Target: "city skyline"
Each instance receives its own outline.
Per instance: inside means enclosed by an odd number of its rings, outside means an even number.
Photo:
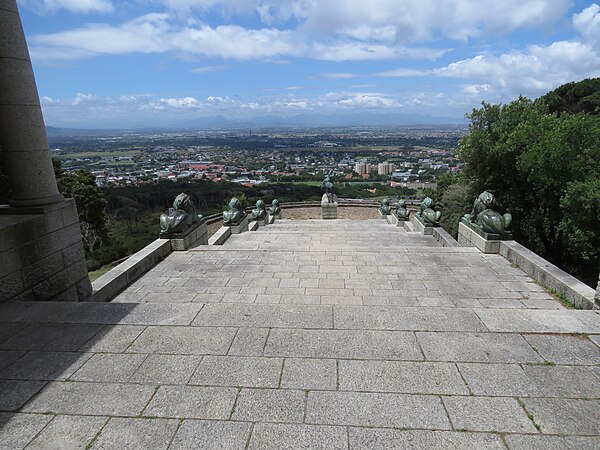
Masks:
[[[323,2],[304,0],[135,0],[120,2],[108,0],[19,0],[19,4],[47,125],[80,128],[118,128],[199,125],[216,122],[270,122],[351,124],[426,123],[461,123],[464,114],[482,102],[507,102],[521,95],[536,97],[564,83],[600,75],[600,6],[595,2],[559,0],[509,0],[504,2],[452,0],[439,7],[433,0],[420,1],[376,0],[369,2],[334,0]]]

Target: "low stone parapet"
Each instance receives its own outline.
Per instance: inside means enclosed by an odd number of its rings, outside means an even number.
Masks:
[[[92,283],[92,287],[93,291],[92,300],[96,302],[105,302],[109,301],[161,261],[172,252],[170,239],[157,239],[100,277]]]
[[[515,241],[499,241],[499,253],[541,284],[542,285],[562,295],[566,298],[578,308],[585,309],[600,309],[600,305],[594,299],[595,295],[597,291],[575,278]]]
[[[447,231],[440,227],[435,227],[433,231],[433,237],[444,247],[460,247],[460,245]]]
[[[223,245],[231,235],[231,231],[230,227],[225,227],[223,226],[217,230],[214,235],[210,237],[208,243],[210,245]]]
[[[256,231],[259,229],[260,223],[259,221],[254,221],[250,222],[248,227],[249,231]]]

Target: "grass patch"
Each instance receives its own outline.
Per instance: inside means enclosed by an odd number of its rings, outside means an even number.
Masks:
[[[536,423],[535,418],[533,414],[527,410],[526,406],[522,400],[518,399],[518,402],[525,412],[527,416],[532,422],[535,427],[538,431],[541,431],[541,429],[540,425]]]
[[[576,305],[563,294],[552,288],[547,287],[540,284],[540,286],[544,288],[547,292],[557,298],[562,305],[570,309],[579,309]]]
[[[89,272],[88,271],[88,276],[91,282],[95,281],[97,279],[108,272],[110,270],[118,264],[115,263],[110,263],[103,266],[99,269]]]

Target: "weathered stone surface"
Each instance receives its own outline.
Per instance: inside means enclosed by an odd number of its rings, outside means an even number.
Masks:
[[[144,411],[144,416],[157,417],[212,419],[225,420],[229,418],[237,393],[237,389],[231,388],[207,387],[177,386],[161,386],[156,393]]]
[[[593,365],[600,364],[600,348],[588,339],[582,336],[556,335],[537,335],[529,334],[524,336],[526,339],[546,361],[558,364]]]
[[[24,381],[6,380],[4,381],[0,381],[0,411],[17,411],[30,399],[44,387],[46,383],[43,381]]]
[[[140,353],[187,354],[192,355],[214,354],[221,355],[225,355],[235,335],[235,328],[187,327],[148,327],[136,340],[129,348],[127,352]]]
[[[336,450],[348,449],[348,442],[347,433],[344,427],[321,426],[292,424],[281,424],[259,423],[254,428],[248,449],[263,449],[282,448]]]
[[[303,391],[291,390],[255,389],[242,389],[237,399],[236,406],[231,418],[234,420],[241,420],[246,421],[251,420],[271,422],[281,422],[285,423],[294,422],[302,422],[304,413],[305,395]]]
[[[81,324],[83,325],[65,324],[32,324],[19,332],[11,338],[0,344],[0,348],[4,349],[19,350],[42,351],[76,351],[98,333],[102,327],[101,325]]]
[[[533,416],[536,423],[541,427],[541,432],[549,434],[580,435],[600,435],[600,400],[589,400],[556,398],[532,398],[523,400],[526,408]]]
[[[0,448],[11,449],[23,448],[52,420],[52,416],[33,414],[12,414],[0,412]]]
[[[135,416],[139,414],[150,399],[154,391],[153,387],[131,384],[107,383],[51,382],[24,407],[22,411],[43,413],[50,412],[61,414],[96,415],[107,416],[113,415],[126,416]]]
[[[310,391],[308,395],[306,422],[316,424],[347,425],[398,428],[412,428],[446,430],[450,431],[451,427],[439,397],[413,395],[342,392]]]
[[[441,333],[419,332],[417,337],[427,360],[436,361],[479,362],[533,363],[538,362],[544,361],[520,335],[489,333],[478,334],[472,333]]]
[[[92,355],[72,352],[40,352],[34,351],[28,353],[10,366],[0,373],[0,378],[30,380],[64,380],[68,378],[84,364]]]
[[[592,333],[600,330],[600,316],[592,311],[544,310],[491,310],[476,310],[476,313],[490,331],[497,332],[542,333]]]
[[[108,417],[76,416],[71,416],[59,415],[54,417],[48,425],[26,448],[36,450],[55,449],[74,450],[84,448],[90,445],[92,441],[100,430],[106,424]]]
[[[172,449],[186,450],[192,448],[221,449],[244,450],[250,433],[251,424],[247,423],[237,422],[185,420],[180,427],[170,447]]]
[[[359,428],[349,428],[349,445],[351,449],[382,448],[391,450],[412,449],[459,449],[504,450],[505,448],[500,436],[493,434],[443,431],[420,431]]]
[[[249,387],[254,387],[277,388],[279,383],[283,361],[279,358],[224,356],[205,356],[191,379],[190,384],[205,385]]]
[[[469,392],[454,364],[444,363],[412,362],[380,361],[343,361],[339,362],[339,389],[347,391],[367,391],[432,394],[445,394],[468,395]]]
[[[77,381],[112,382],[127,382],[144,361],[147,355],[127,354],[95,354],[76,372],[69,379]]]
[[[187,384],[201,360],[201,356],[171,355],[149,355],[129,379],[130,382],[142,383],[146,383],[155,385],[160,384]]]
[[[573,449],[586,450],[594,450],[600,447],[600,437],[560,436],[524,435],[520,435],[506,434],[505,438],[510,448],[520,449],[541,450],[553,449],[558,450],[569,450]]]
[[[111,418],[107,425],[102,431],[91,448],[96,449],[129,449],[133,450],[138,449],[163,449],[167,448],[178,427],[178,421],[173,419],[143,419],[121,418]]]
[[[297,358],[287,358],[284,363],[283,374],[281,380],[281,387],[286,388],[307,390],[308,389],[316,389],[335,390],[337,383],[337,365],[335,360],[321,359]]]
[[[330,330],[316,330],[304,329],[300,330],[286,329],[273,329],[270,334],[264,354],[270,356],[321,358],[351,358],[378,359],[382,358],[396,360],[423,360],[422,356],[413,333],[397,331]]]
[[[504,432],[521,433],[533,433],[537,431],[534,425],[516,399],[510,398],[475,397],[442,397],[453,425],[457,429],[462,429],[472,431]]]

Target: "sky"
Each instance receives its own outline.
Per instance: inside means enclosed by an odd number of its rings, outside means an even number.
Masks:
[[[76,128],[127,128],[177,126],[208,117],[238,121],[307,118],[325,123],[325,117],[341,119],[383,117],[418,123],[429,116],[459,122],[483,101],[503,104],[523,95],[534,98],[567,82],[600,76],[600,3],[573,0],[123,0],[18,0],[47,125]]]

